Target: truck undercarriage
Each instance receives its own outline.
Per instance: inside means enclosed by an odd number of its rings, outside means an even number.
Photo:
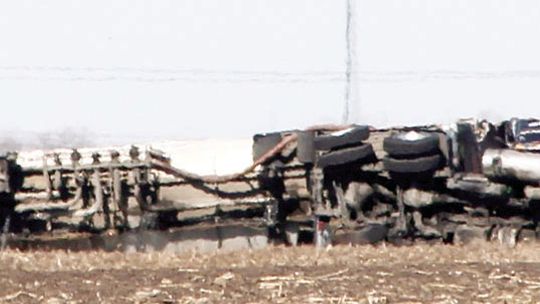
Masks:
[[[17,162],[17,153],[9,153],[0,159],[1,222],[4,233],[40,234],[60,229],[91,232],[162,229],[221,219],[255,218],[268,229],[270,236],[294,245],[306,239],[322,246],[352,231],[364,242],[415,240],[419,238],[447,242],[466,242],[468,238],[496,239],[513,247],[521,235],[535,235],[540,215],[540,157],[536,135],[540,127],[537,120],[514,119],[494,125],[486,121],[462,120],[448,126],[426,126],[377,129],[366,126],[318,126],[299,131],[278,132],[253,136],[253,164],[235,175],[199,175],[174,167],[165,153],[150,148],[142,153],[134,145],[125,155],[115,151],[96,151],[90,155],[82,155],[76,148],[69,153],[44,153],[41,164],[21,167]],[[184,202],[178,199],[176,193],[197,189],[207,196],[199,202]]]

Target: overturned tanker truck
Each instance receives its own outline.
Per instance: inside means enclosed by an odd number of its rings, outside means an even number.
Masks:
[[[38,233],[58,229],[86,230],[98,233],[110,229],[164,229],[194,223],[182,219],[181,213],[212,207],[216,211],[203,217],[211,221],[223,217],[225,208],[243,206],[248,210],[259,210],[240,214],[259,218],[268,228],[271,236],[294,245],[304,238],[322,245],[335,241],[348,232],[360,232],[359,237],[368,242],[412,240],[419,238],[452,242],[474,237],[499,240],[512,246],[521,237],[535,237],[540,215],[540,120],[514,118],[495,125],[486,121],[464,120],[445,126],[438,125],[381,129],[357,125],[341,126],[325,125],[306,129],[255,135],[253,142],[253,164],[240,173],[222,176],[202,176],[174,167],[165,153],[149,148],[142,154],[135,145],[124,155],[116,151],[94,151],[89,162],[82,161],[87,156],[74,149],[67,155],[46,152],[40,165],[20,166],[17,162],[17,153],[9,153],[0,159],[1,224],[5,231]],[[175,193],[193,188],[220,199],[203,204],[182,202],[175,199]],[[138,212],[138,223],[128,222],[134,209]]]

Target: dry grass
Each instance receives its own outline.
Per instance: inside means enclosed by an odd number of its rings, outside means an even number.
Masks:
[[[266,266],[281,266],[300,267],[329,266],[337,264],[380,266],[398,263],[406,263],[412,265],[421,264],[454,263],[458,264],[477,263],[482,263],[494,265],[517,262],[526,263],[540,263],[540,244],[521,244],[516,248],[509,248],[493,243],[480,242],[464,246],[419,244],[412,246],[403,246],[399,247],[384,244],[376,246],[359,246],[355,247],[343,246],[332,247],[324,250],[318,250],[310,246],[302,247],[271,247],[264,250],[232,252],[218,252],[207,254],[203,254],[195,252],[180,255],[160,252],[142,253],[103,252],[35,251],[26,251],[8,250],[0,253],[0,262],[1,268],[6,269],[32,271],[82,271],[101,270],[170,268],[187,266],[199,268],[224,267],[240,268],[260,266],[260,261],[264,260]]]
[[[219,302],[252,303],[403,303],[424,302],[428,303],[487,302],[531,303],[540,300],[540,246],[535,244],[522,244],[512,250],[495,244],[481,243],[462,247],[418,244],[412,247],[376,246],[349,247],[343,246],[320,251],[310,247],[289,248],[273,247],[264,250],[226,253],[176,255],[165,253],[140,253],[132,254],[93,252],[84,253],[56,252],[23,252],[9,251],[0,253],[0,285],[5,286],[0,292],[0,302],[31,302],[86,303],[90,302],[113,303],[125,302],[158,303],[215,303]]]

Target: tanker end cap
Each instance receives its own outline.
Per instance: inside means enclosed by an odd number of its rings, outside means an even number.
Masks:
[[[482,165],[485,175],[489,177],[503,177],[516,179],[523,182],[532,183],[537,183],[540,179],[540,154],[527,152],[517,151],[510,149],[488,149],[484,154],[482,161]]]
[[[483,173],[487,176],[492,177],[496,177],[500,176],[501,170],[502,161],[501,154],[501,150],[497,149],[487,149],[484,153],[482,160],[482,165]]]

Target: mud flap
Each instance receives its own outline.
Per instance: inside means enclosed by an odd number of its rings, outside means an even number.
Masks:
[[[314,243],[317,248],[325,248],[332,245],[332,232],[329,224],[330,220],[330,216],[322,216],[318,215],[320,216],[315,216],[314,227],[315,232],[314,235]]]
[[[297,157],[300,162],[306,164],[311,164],[315,162],[316,156],[314,145],[314,141],[315,133],[314,131],[301,131],[297,133],[298,137],[297,146]]]

